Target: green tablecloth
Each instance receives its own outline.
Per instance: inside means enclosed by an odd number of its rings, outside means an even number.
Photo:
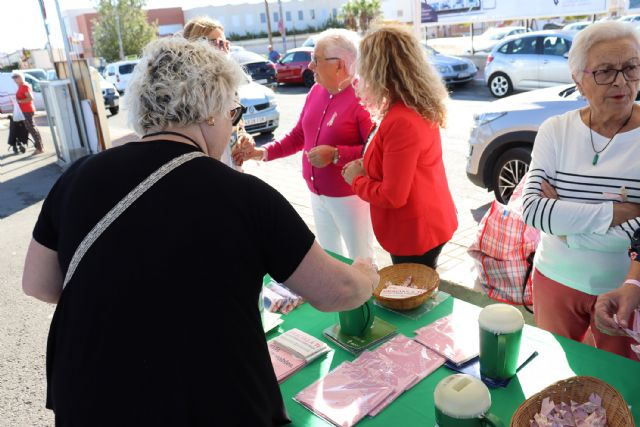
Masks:
[[[519,372],[506,389],[491,389],[492,401],[492,412],[500,417],[507,426],[513,413],[524,400],[554,382],[575,375],[587,375],[600,378],[616,388],[631,407],[636,423],[640,422],[640,363],[557,336],[534,327],[525,326],[522,345],[539,351],[539,355]],[[295,394],[336,367],[345,360],[353,360],[354,356],[332,343],[322,335],[323,329],[338,322],[337,313],[324,313],[316,310],[308,304],[303,304],[284,317],[284,322],[279,328],[268,335],[268,339],[288,329],[296,327],[327,342],[334,350],[307,366],[284,381],[280,387],[293,425],[303,427],[331,425],[291,399]],[[357,426],[409,426],[431,427],[435,424],[433,410],[433,389],[442,378],[455,373],[445,367],[441,367],[414,387],[404,393],[388,407],[375,417],[366,417]],[[376,306],[376,315],[398,327],[399,332],[412,339],[414,330],[450,313],[476,318],[479,311],[478,307],[451,297],[417,320],[412,320]]]

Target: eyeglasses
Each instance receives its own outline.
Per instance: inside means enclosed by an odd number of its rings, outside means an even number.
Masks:
[[[210,39],[206,38],[206,39],[211,45],[220,50],[227,51],[229,48],[229,42],[228,40],[218,39]]]
[[[231,120],[232,122],[232,126],[236,126],[238,124],[242,117],[244,113],[246,113],[247,109],[244,105],[240,105],[239,106],[231,110],[230,111]]]
[[[619,73],[621,73],[626,81],[636,81],[640,80],[640,66],[636,65],[629,65],[619,69],[611,68],[595,70],[590,70],[586,69],[582,71],[592,73],[595,83],[599,85],[606,85],[611,84],[616,81]]]
[[[326,61],[333,60],[341,60],[341,58],[335,57],[328,57],[324,58],[316,57],[316,56],[312,54],[311,57],[311,63],[313,63],[316,67],[319,59]]]

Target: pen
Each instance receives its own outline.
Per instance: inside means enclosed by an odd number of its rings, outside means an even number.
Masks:
[[[518,372],[524,367],[532,360],[537,356],[538,356],[538,352],[536,351],[534,351],[521,365],[517,368],[516,373]]]

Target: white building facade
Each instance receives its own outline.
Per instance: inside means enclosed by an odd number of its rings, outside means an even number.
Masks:
[[[206,16],[220,21],[225,28],[225,32],[228,38],[231,34],[244,35],[248,33],[255,33],[267,32],[267,18],[271,23],[272,32],[278,31],[279,23],[282,18],[284,26],[288,31],[294,30],[303,30],[309,27],[320,27],[332,18],[336,18],[341,12],[341,8],[347,0],[291,0],[282,2],[282,16],[280,16],[280,10],[276,1],[269,1],[269,16],[267,17],[264,2],[249,4],[199,7],[184,10],[185,23],[194,17]]]

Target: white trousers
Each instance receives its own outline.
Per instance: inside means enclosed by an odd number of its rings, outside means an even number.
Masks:
[[[319,243],[325,249],[352,259],[356,257],[364,258],[369,257],[373,259],[374,255],[373,246],[373,233],[370,216],[369,204],[355,195],[344,197],[329,197],[311,193],[311,205]],[[346,246],[348,255],[344,251],[343,241]]]

